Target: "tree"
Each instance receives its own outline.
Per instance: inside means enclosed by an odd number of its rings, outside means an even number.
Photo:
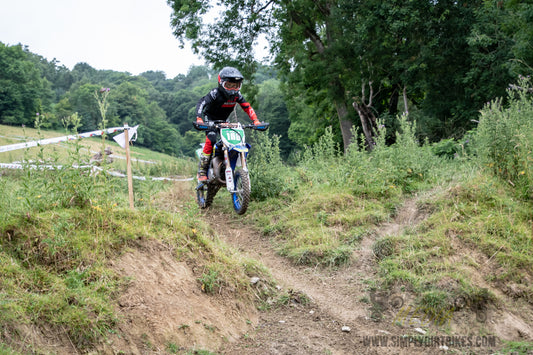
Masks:
[[[523,1],[516,0],[496,1],[487,1],[487,6],[500,8],[504,4],[505,13],[509,15],[501,24],[501,30],[511,37],[513,42],[512,51],[513,54],[512,67],[513,72],[525,75],[529,75],[533,74],[533,44],[533,3],[531,0]]]
[[[167,0],[173,9],[172,24],[176,36],[183,41],[190,40],[194,49],[217,67],[238,62],[247,69],[254,69],[253,46],[261,34],[267,34],[288,94],[315,106],[324,100],[322,94],[326,94],[335,111],[344,147],[352,141],[352,126],[358,120],[371,147],[377,117],[394,117],[402,111],[417,108],[424,119],[424,131],[426,136],[434,140],[444,137],[459,136],[471,127],[483,103],[500,94],[518,71],[531,70],[533,54],[530,44],[533,37],[531,14],[533,6],[531,2],[484,0],[465,1],[445,0],[404,1],[398,0],[294,0],[232,0],[220,1],[221,15],[214,22],[204,23],[203,18],[211,8],[211,1]],[[294,105],[289,105],[289,112],[295,109]]]
[[[9,124],[18,124],[33,125],[36,113],[50,110],[51,99],[53,95],[51,91],[49,82],[41,77],[40,69],[31,61],[28,53],[23,49],[21,45],[7,46],[0,42],[0,123]]]
[[[92,80],[95,78],[97,71],[87,63],[82,62],[76,64],[73,69],[72,72],[75,82],[83,82],[85,83],[96,82],[96,80]]]
[[[146,111],[141,121],[136,121],[136,123],[140,123],[138,144],[167,154],[176,156],[180,154],[183,143],[181,137],[175,128],[168,124],[166,120],[164,111],[154,102],[145,107]]]
[[[39,55],[26,51],[28,57],[40,71],[41,78],[45,78],[49,82],[55,93],[55,97],[50,97],[50,101],[59,101],[62,96],[66,93],[73,83],[74,79],[69,69],[63,65],[59,65],[59,62],[54,58],[51,62]]]
[[[195,119],[195,113],[194,113],[197,101],[201,96],[191,90],[182,90],[170,93],[163,93],[160,105],[167,113],[167,117],[170,123],[174,124],[181,134],[186,134],[184,133],[192,128],[191,124]]]
[[[101,118],[94,95],[96,91],[100,90],[102,86],[94,84],[83,84],[70,90],[67,95],[68,99],[68,102],[62,101],[61,108],[61,114],[67,116],[69,107],[72,111],[70,114],[77,112],[81,119],[81,124],[80,131],[82,132],[95,130],[99,128],[99,123],[101,122]]]
[[[231,64],[243,67],[244,72],[249,75],[257,68],[253,48],[261,33],[271,36],[270,40],[277,55],[276,63],[290,82],[293,72],[299,78],[305,79],[305,85],[322,88],[326,87],[336,109],[345,149],[351,143],[353,123],[344,85],[336,71],[330,67],[332,50],[338,42],[341,34],[336,26],[338,22],[333,15],[338,1],[328,0],[303,0],[289,1],[257,0],[223,1],[219,3],[223,8],[221,17],[211,24],[204,23],[202,18],[211,8],[210,1],[180,0],[166,0],[173,10],[171,21],[175,36],[183,42],[186,39],[191,40],[193,49],[203,55],[207,61],[218,67]]]
[[[339,26],[344,34],[341,44],[345,50],[339,50],[336,54],[339,70],[346,68],[342,73],[346,81],[345,86],[353,89],[354,105],[361,116],[371,116],[367,123],[376,125],[372,116],[395,117],[402,111],[408,112],[410,108],[417,108],[422,111],[424,131],[429,138],[435,140],[445,136],[459,136],[472,126],[471,120],[482,106],[477,102],[473,103],[464,79],[473,64],[469,47],[468,38],[476,21],[476,11],[482,6],[482,1],[459,2],[451,0],[431,1],[370,0],[362,2],[342,0],[338,9]],[[373,138],[365,131],[367,142]]]
[[[288,112],[285,102],[280,99],[284,97],[279,86],[280,85],[278,80],[270,79],[260,84],[258,94],[256,111],[260,120],[270,123],[269,133],[280,136],[280,140],[279,147],[284,157],[288,156],[292,149],[294,144],[289,138],[288,130],[290,122],[289,123]]]

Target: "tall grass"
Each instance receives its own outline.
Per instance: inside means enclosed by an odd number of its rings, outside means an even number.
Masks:
[[[385,132],[381,132],[375,148],[370,152],[353,144],[347,154],[343,154],[334,139],[331,129],[326,129],[324,134],[315,145],[306,148],[298,159],[299,163],[289,169],[276,168],[274,178],[295,185],[290,188],[282,185],[284,194],[277,190],[273,197],[260,205],[260,212],[254,214],[266,233],[278,239],[280,253],[299,263],[314,265],[339,266],[350,262],[350,255],[357,242],[376,225],[390,219],[407,194],[431,188],[433,183],[446,173],[455,162],[434,155],[429,147],[419,144],[415,136],[413,125],[405,116],[399,119],[400,131],[395,145],[387,146],[384,140]],[[263,171],[255,171],[259,176]],[[253,189],[257,188],[253,179]]]
[[[481,163],[492,172],[514,187],[518,195],[523,198],[533,199],[533,112],[532,87],[530,78],[521,77],[518,85],[511,86],[508,90],[508,105],[503,106],[501,98],[494,100],[485,106],[481,112],[481,117],[477,131],[474,136],[476,149]]]
[[[253,186],[251,193],[252,198],[262,201],[270,197],[275,197],[282,193],[290,191],[295,187],[291,182],[291,176],[288,168],[283,164],[280,153],[279,144],[279,136],[270,136],[261,132],[252,136],[256,143],[250,153],[248,161],[251,181]]]
[[[151,200],[165,198],[165,190],[172,187],[172,183],[134,180],[136,211],[127,208],[127,188],[125,179],[111,177],[103,172],[95,174],[89,169],[76,169],[90,160],[82,141],[73,141],[62,147],[70,153],[59,157],[48,155],[48,150],[26,153],[39,157],[30,163],[28,158],[24,170],[0,172],[0,325],[0,343],[24,353],[45,353],[46,351],[27,341],[27,329],[39,329],[44,333],[65,334],[76,349],[86,352],[115,332],[118,320],[115,311],[116,298],[129,282],[110,268],[110,261],[118,257],[126,248],[135,246],[139,240],[154,240],[167,244],[176,257],[198,266],[198,289],[214,292],[220,286],[235,293],[234,297],[253,297],[248,280],[252,275],[268,279],[266,271],[256,262],[242,257],[212,236],[212,231],[199,219],[196,207],[185,203],[180,204],[178,214],[157,210]],[[157,156],[158,164],[147,165],[144,172],[162,174],[195,170],[191,161]],[[56,167],[52,169],[44,169],[52,162]]]
[[[271,198],[264,201],[252,215],[265,234],[276,240],[279,252],[297,263],[335,267],[350,263],[353,251],[362,239],[372,235],[381,223],[392,220],[404,202],[416,194],[428,197],[417,197],[421,214],[427,214],[425,221],[416,226],[410,226],[397,235],[387,235],[377,239],[373,247],[380,276],[372,281],[373,287],[388,289],[399,287],[414,293],[418,303],[428,312],[438,314],[455,310],[456,299],[463,299],[472,310],[482,309],[496,297],[480,283],[476,274],[481,264],[493,267],[484,281],[496,286],[511,285],[517,296],[531,302],[533,290],[525,281],[532,277],[533,257],[530,204],[514,200],[509,188],[477,166],[480,160],[494,168],[497,156],[506,155],[510,161],[495,170],[499,174],[515,166],[514,176],[526,179],[525,165],[531,158],[530,151],[521,150],[532,142],[526,135],[528,122],[518,135],[518,123],[505,123],[506,132],[502,132],[501,114],[509,118],[508,110],[529,115],[529,109],[516,102],[508,108],[498,107],[478,130],[475,143],[481,145],[477,151],[480,155],[468,155],[465,149],[459,154],[443,155],[440,148],[418,141],[414,130],[415,124],[406,117],[398,118],[398,131],[394,145],[385,144],[386,131],[382,127],[372,152],[353,144],[345,155],[341,153],[328,129],[313,147],[307,147],[296,164],[284,178],[297,186],[288,193],[292,198]],[[506,138],[504,142],[490,137],[489,128]],[[518,100],[528,100],[522,91]],[[487,120],[498,127],[494,129]],[[500,149],[512,149],[505,153]]]
[[[433,154],[429,145],[420,143],[415,134],[415,123],[409,121],[407,116],[402,116],[399,120],[399,130],[396,134],[396,142],[389,147],[385,142],[385,128],[381,129],[375,147],[371,153],[354,144],[350,148],[347,158],[348,164],[344,166],[349,183],[353,188],[354,192],[377,197],[392,197],[426,188],[431,184],[435,182],[443,171],[442,167],[453,163],[445,160]]]

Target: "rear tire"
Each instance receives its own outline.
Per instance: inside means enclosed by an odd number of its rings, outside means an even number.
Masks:
[[[234,179],[235,187],[236,192],[231,194],[233,206],[237,214],[241,215],[245,213],[248,207],[250,199],[250,182],[248,172],[241,170],[236,170],[234,175]]]

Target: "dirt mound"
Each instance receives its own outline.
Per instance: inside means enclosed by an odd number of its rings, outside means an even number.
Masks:
[[[198,349],[215,351],[224,344],[237,341],[242,335],[251,330],[252,324],[257,324],[257,313],[253,305],[219,295],[209,295],[202,292],[190,265],[178,261],[166,247],[156,241],[144,241],[139,247],[125,254],[115,262],[114,268],[131,280],[125,292],[118,300],[119,327],[117,336],[111,336],[106,344],[99,349],[99,353],[115,354],[121,352],[131,354],[169,353],[181,349]]]
[[[406,312],[408,304],[414,304],[414,296],[405,291],[397,294],[369,294],[367,290],[368,282],[377,276],[377,262],[371,246],[383,236],[398,235],[408,228],[413,228],[427,217],[429,212],[418,206],[419,197],[407,200],[398,211],[394,219],[380,226],[374,232],[366,234],[353,254],[353,262],[348,266],[337,269],[331,269],[297,266],[277,254],[271,241],[263,238],[251,229],[244,227],[236,218],[232,223],[226,216],[210,211],[207,217],[211,225],[216,225],[222,239],[242,252],[260,261],[270,269],[274,277],[283,288],[308,295],[310,302],[305,306],[294,302],[288,307],[269,312],[261,313],[258,326],[254,332],[246,335],[241,342],[223,346],[222,352],[226,354],[393,354],[432,354],[467,350],[480,354],[492,354],[502,345],[502,340],[529,341],[533,339],[528,319],[533,319],[532,309],[526,303],[513,310],[511,305],[501,303],[486,310],[480,315],[467,310],[454,312],[446,330],[430,324],[424,325],[422,320],[413,315],[400,317],[402,312]],[[467,334],[483,334],[492,334],[485,336],[470,336]],[[391,300],[399,299],[401,304],[394,304]],[[343,331],[343,327],[349,327],[350,331]],[[479,275],[481,281],[485,276]]]

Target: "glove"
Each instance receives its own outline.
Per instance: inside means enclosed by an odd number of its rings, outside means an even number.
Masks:
[[[253,121],[253,124],[256,126],[261,125],[261,122],[257,119]]]
[[[205,123],[204,122],[201,117],[197,117],[196,119],[196,123],[201,124]]]

